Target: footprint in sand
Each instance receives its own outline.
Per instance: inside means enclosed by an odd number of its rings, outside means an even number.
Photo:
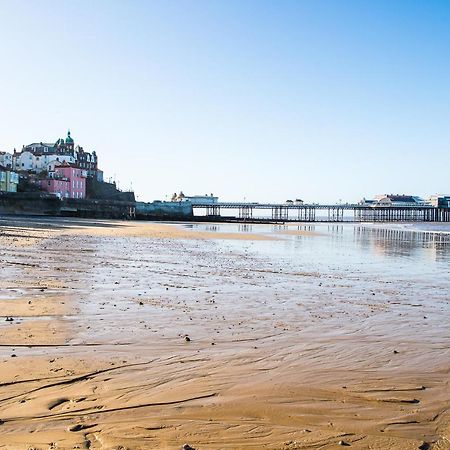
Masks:
[[[69,426],[69,431],[74,432],[76,432],[92,428],[98,425],[96,424],[77,424],[70,427]]]
[[[57,407],[68,402],[70,402],[70,399],[66,398],[60,398],[50,402],[48,405],[48,409],[51,410],[52,410]]]
[[[78,403],[86,400],[86,397],[82,397],[73,399],[68,399],[70,398],[62,397],[64,398],[59,398],[52,401],[48,404],[48,410],[52,410],[62,405],[64,405],[68,403]],[[97,399],[93,399],[94,402]]]

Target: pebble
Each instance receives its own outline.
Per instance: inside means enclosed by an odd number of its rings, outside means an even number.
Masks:
[[[350,444],[342,440],[338,442],[339,445],[344,446],[350,446]]]
[[[426,442],[424,442],[417,448],[420,450],[426,450],[430,449],[430,445]]]
[[[182,448],[184,450],[194,450],[196,449],[192,447],[188,444],[184,444]]]
[[[192,340],[188,337],[190,336],[185,336],[185,340],[186,342],[190,342]]]

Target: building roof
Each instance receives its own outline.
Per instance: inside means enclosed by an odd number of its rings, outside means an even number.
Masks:
[[[67,167],[74,168],[84,170],[78,165],[73,163],[69,163],[66,161],[55,161],[55,166],[54,164],[55,169],[58,168],[69,168]]]
[[[378,195],[375,197],[376,201],[381,201],[379,200],[387,199],[391,201],[391,202],[402,203],[419,203],[423,201],[419,196],[400,194],[387,194],[383,195]]]
[[[40,142],[38,143],[32,143],[25,146],[26,147],[36,146],[49,147],[51,148],[54,147],[55,144],[51,143],[46,143]]]
[[[415,202],[416,200],[414,196],[408,195],[388,195],[387,197],[391,200],[397,202]]]

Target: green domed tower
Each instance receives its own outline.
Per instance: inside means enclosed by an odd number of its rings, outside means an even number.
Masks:
[[[65,140],[65,143],[66,151],[73,152],[74,148],[74,141],[71,136],[70,130],[68,130],[67,136]]]
[[[65,141],[66,144],[72,144],[73,146],[74,142],[74,141],[71,136],[70,130],[68,130],[67,137]]]

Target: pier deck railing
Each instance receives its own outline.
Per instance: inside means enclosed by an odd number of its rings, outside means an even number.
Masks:
[[[202,210],[207,218],[221,218],[221,210],[234,210],[238,213],[234,216],[227,215],[227,218],[245,221],[271,221],[284,222],[295,221],[316,222],[320,221],[333,222],[398,222],[413,221],[436,222],[450,222],[450,208],[440,208],[429,205],[399,206],[348,204],[286,204],[231,202],[221,202],[219,203],[202,203],[192,204],[193,210]],[[264,210],[267,214],[261,214]]]

